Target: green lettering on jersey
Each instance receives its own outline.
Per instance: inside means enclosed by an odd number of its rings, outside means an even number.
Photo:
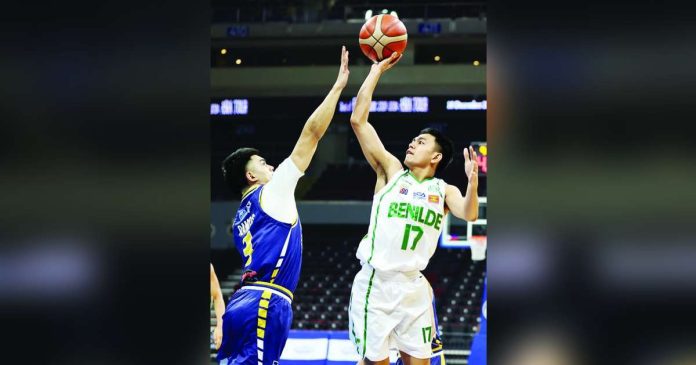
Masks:
[[[423,213],[425,209],[422,207],[420,207],[419,214],[419,216],[417,220],[418,222],[423,223],[425,222],[423,215]]]
[[[410,206],[410,204],[405,202],[401,202],[400,204],[399,202],[398,213],[398,217],[401,218],[406,218],[406,210],[407,206]]]
[[[418,222],[433,227],[439,231],[443,219],[443,215],[432,210],[421,206],[411,204],[407,202],[393,202],[389,204],[388,218],[394,217],[407,219],[414,222]]]
[[[441,214],[437,214],[437,217],[434,224],[434,228],[439,231],[440,227],[443,217],[443,215]]]
[[[425,223],[427,226],[431,226],[434,224],[436,216],[436,213],[433,211],[429,209],[426,215],[425,222]]]
[[[389,218],[393,217],[397,215],[397,208],[398,204],[394,202],[389,205],[388,216]]]
[[[412,204],[408,204],[407,209],[407,214],[410,219],[414,221],[417,221],[417,218],[419,210],[420,207],[411,205]]]

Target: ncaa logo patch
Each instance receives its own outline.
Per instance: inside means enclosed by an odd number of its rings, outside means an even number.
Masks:
[[[414,192],[413,195],[414,199],[417,199],[422,200],[426,199],[426,194],[422,192]]]
[[[439,194],[437,195],[442,195],[441,189],[439,184],[429,185],[428,190],[430,192],[434,192]]]
[[[237,215],[237,219],[241,221],[242,219],[243,221],[248,214],[249,214],[251,206],[251,201],[250,201],[245,205],[247,206],[243,209],[238,210]]]

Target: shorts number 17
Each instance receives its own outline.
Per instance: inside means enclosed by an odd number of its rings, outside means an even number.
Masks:
[[[422,328],[422,332],[423,338],[424,343],[429,343],[431,342],[432,330],[432,326],[430,326]]]

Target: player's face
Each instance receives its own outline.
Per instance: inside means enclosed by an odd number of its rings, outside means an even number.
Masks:
[[[437,145],[434,136],[427,134],[421,134],[413,139],[409,144],[404,161],[404,163],[407,167],[412,168],[417,166],[422,167],[426,166],[432,162],[437,162],[437,158],[442,155],[437,150]]]
[[[247,179],[255,183],[265,184],[269,182],[273,175],[274,167],[268,164],[265,159],[257,155],[253,155],[247,164],[246,169],[247,175]]]

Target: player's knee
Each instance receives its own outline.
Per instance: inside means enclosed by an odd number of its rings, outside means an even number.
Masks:
[[[402,351],[401,350],[400,354],[404,365],[430,365],[430,358],[417,358],[409,355]]]

